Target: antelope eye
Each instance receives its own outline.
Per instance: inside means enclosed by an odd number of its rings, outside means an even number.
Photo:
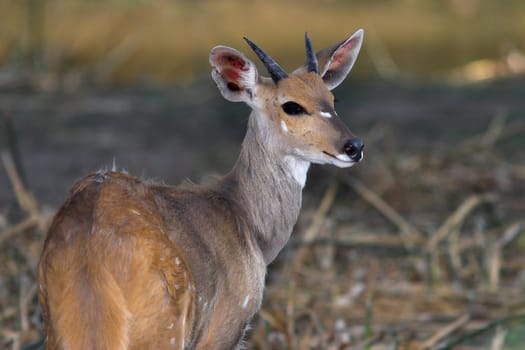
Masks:
[[[284,112],[289,115],[297,115],[306,114],[306,110],[299,104],[295,102],[291,101],[285,103],[281,106]]]

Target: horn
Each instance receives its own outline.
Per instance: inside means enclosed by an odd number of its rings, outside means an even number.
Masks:
[[[319,74],[319,69],[317,57],[314,50],[311,42],[307,32],[305,32],[305,41],[306,51],[307,61],[306,63],[308,72],[314,72],[318,74]]]
[[[263,63],[268,71],[273,81],[276,83],[280,80],[288,77],[287,73],[267,54],[258,46],[248,38],[244,37],[244,39],[249,45],[252,49],[257,55]]]

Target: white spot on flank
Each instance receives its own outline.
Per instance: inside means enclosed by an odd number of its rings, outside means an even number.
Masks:
[[[185,330],[185,326],[186,318],[185,313],[182,319],[182,327],[181,327],[183,331]],[[185,345],[185,340],[183,337],[182,342],[182,349],[184,349]]]
[[[247,295],[244,300],[243,305],[242,303],[242,307],[244,310],[247,306],[249,302],[250,298],[250,297],[251,296]]]
[[[170,338],[170,343],[173,347],[176,343],[176,341],[175,337],[171,337],[173,338]]]
[[[302,188],[304,187],[306,180],[307,174],[310,164],[310,162],[297,158],[293,156],[285,156],[284,160],[288,167],[289,175],[293,177]]]
[[[131,212],[136,215],[141,216],[141,213],[135,209],[130,209]]]
[[[287,125],[284,120],[281,120],[281,129],[286,133],[290,132],[289,131],[288,127],[287,126]]]
[[[167,327],[167,329],[173,329],[174,325],[174,323],[170,323]]]
[[[176,257],[175,259],[175,263],[176,265],[180,265],[180,261],[179,257]]]
[[[332,114],[328,112],[322,112],[324,111],[320,112],[320,115],[323,117],[328,118],[332,118]]]

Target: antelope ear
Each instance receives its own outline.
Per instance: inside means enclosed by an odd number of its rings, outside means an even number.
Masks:
[[[209,60],[212,67],[212,76],[224,98],[233,102],[247,102],[249,105],[253,98],[253,92],[258,79],[258,74],[255,64],[240,52],[232,48],[224,46],[215,46],[210,53]]]
[[[364,32],[363,29],[359,29],[351,36],[347,39],[335,45],[320,51],[317,54],[320,70],[320,74],[328,89],[331,90],[338,86],[346,77],[352,68],[357,58],[362,44]]]

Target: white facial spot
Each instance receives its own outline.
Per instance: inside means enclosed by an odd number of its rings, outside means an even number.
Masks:
[[[248,294],[245,298],[243,303],[242,306],[243,309],[247,309],[246,308],[249,302],[250,298],[250,297]]]
[[[332,118],[332,114],[330,112],[326,112],[322,111],[321,113],[320,111],[320,115],[325,118]]]
[[[348,155],[344,154],[340,154],[336,155],[336,158],[342,161],[346,161],[347,162],[351,161],[350,157]]]
[[[304,187],[306,180],[307,174],[310,164],[310,162],[297,158],[293,156],[286,156],[284,159],[289,171],[289,175],[293,177],[302,188]]]
[[[337,155],[329,158],[327,162],[340,168],[345,168],[353,166],[353,165],[357,163],[351,159],[348,155],[344,154],[339,154]]]
[[[342,161],[347,162],[353,162],[353,161],[348,155],[344,154],[340,154],[336,156],[336,158]],[[362,159],[363,161],[364,156],[363,152],[361,152],[360,162]]]
[[[289,131],[289,130],[284,120],[281,120],[281,129],[286,133],[290,132]]]

